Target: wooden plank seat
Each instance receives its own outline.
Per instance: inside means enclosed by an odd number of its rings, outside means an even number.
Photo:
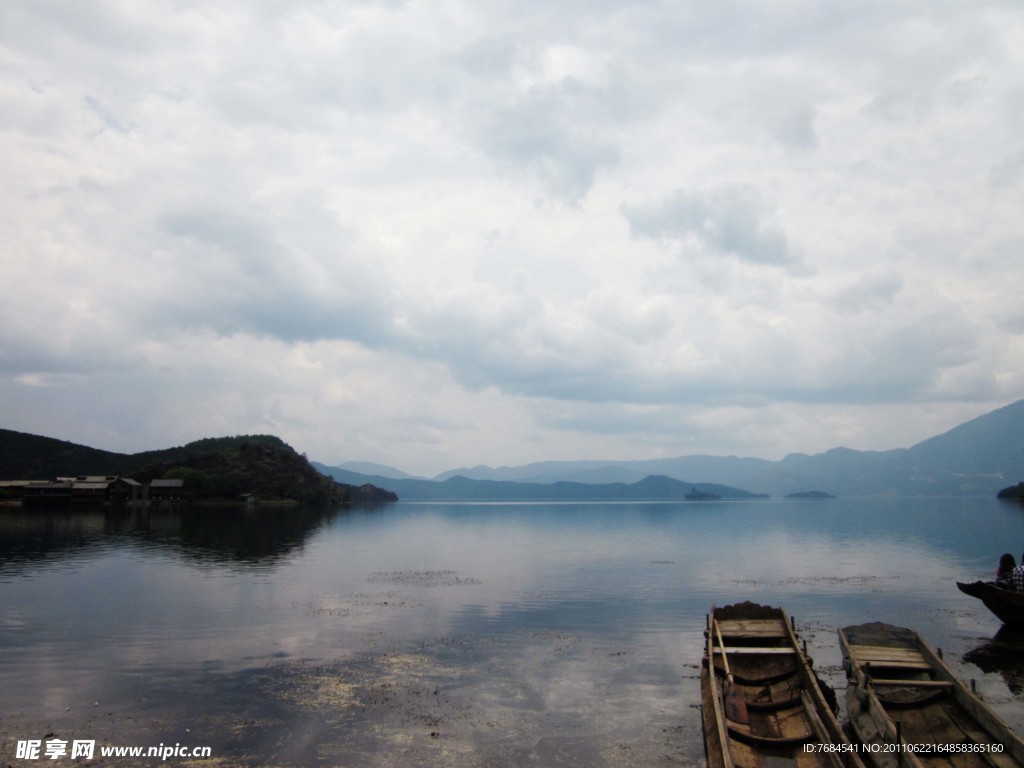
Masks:
[[[926,688],[947,689],[954,688],[953,683],[943,680],[925,680],[903,679],[887,679],[868,676],[868,684],[877,687],[909,687]]]
[[[774,646],[766,647],[727,646],[724,650],[727,655],[789,655],[794,654],[798,651],[791,647],[778,647]],[[723,652],[723,648],[715,647],[712,652],[718,656]]]
[[[849,652],[855,664],[861,667],[868,665],[875,668],[889,668],[931,670],[932,666],[917,649],[870,646],[851,646]]]
[[[727,619],[719,621],[719,627],[724,638],[735,639],[788,638],[788,633],[784,622],[779,619]]]

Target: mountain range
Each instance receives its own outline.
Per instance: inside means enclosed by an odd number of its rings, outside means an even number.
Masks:
[[[840,447],[818,454],[792,454],[776,461],[753,458],[695,455],[664,459],[621,461],[548,461],[512,467],[493,468],[485,466],[449,470],[431,479],[414,477],[402,471],[380,464],[350,463],[332,468],[313,461],[313,466],[338,481],[357,485],[367,482],[394,490],[402,499],[509,499],[566,498],[575,492],[581,498],[599,497],[602,489],[615,498],[627,488],[652,476],[674,480],[677,486],[660,485],[674,497],[682,497],[681,488],[700,490],[725,497],[779,496],[816,491],[836,496],[994,496],[1000,489],[1024,479],[1024,400],[1020,400],[907,448],[879,451],[858,451]],[[652,484],[633,489],[635,498],[645,498]]]
[[[843,496],[993,496],[1002,489],[1024,480],[1024,400],[1017,401],[905,449],[863,452],[839,447],[816,455],[792,454],[778,461],[750,458],[695,455],[664,459],[621,461],[547,461],[515,467],[476,467],[451,470],[428,480],[381,464],[354,461],[336,468],[302,458],[288,474],[293,480],[301,475],[299,463],[350,487],[353,499],[365,485],[386,489],[407,500],[570,500],[680,499],[688,497],[750,498],[804,494]],[[180,447],[134,454],[114,453],[55,439],[0,429],[0,479],[44,479],[60,475],[99,474],[129,474],[155,467],[191,466],[211,455],[237,452],[243,443],[259,443],[290,454],[295,452],[278,438],[267,435],[208,438]]]
[[[571,481],[539,482],[524,482],[501,480],[475,479],[456,475],[440,481],[417,478],[405,479],[366,475],[311,462],[314,467],[337,482],[348,484],[383,484],[404,500],[523,501],[592,501],[635,500],[640,501],[694,498],[708,500],[715,498],[765,498],[766,494],[757,494],[741,489],[714,483],[691,483],[660,475],[649,475],[636,482],[584,483]]]

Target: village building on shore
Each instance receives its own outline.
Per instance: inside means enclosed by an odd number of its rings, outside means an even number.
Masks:
[[[20,502],[24,505],[52,505],[75,504],[103,505],[124,504],[144,504],[152,502],[171,502],[184,500],[184,481],[180,479],[156,479],[144,484],[131,478],[118,476],[80,476],[76,477],[60,477],[49,480],[0,480],[0,500],[8,502]]]

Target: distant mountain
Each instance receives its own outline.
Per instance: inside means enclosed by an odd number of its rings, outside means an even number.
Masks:
[[[993,496],[1006,486],[1024,479],[1024,399],[972,420],[908,448],[883,451],[858,451],[839,447],[816,455],[792,454],[779,461],[750,458],[705,456],[701,455],[638,461],[548,461],[513,467],[494,468],[482,466],[452,470],[434,478],[441,483],[457,476],[468,480],[550,484],[565,482],[589,484],[636,483],[654,474],[684,482],[698,478],[702,484],[717,484],[778,497],[815,491],[835,496]]]
[[[461,476],[470,479],[538,483],[549,483],[565,481],[596,484],[617,482],[628,483],[638,482],[653,473],[630,467],[631,462],[583,461],[546,461],[515,467],[507,466],[496,468],[481,465],[471,468],[460,468],[447,471],[436,476],[434,480],[443,481],[452,477]],[[646,467],[649,462],[639,462]]]
[[[46,480],[61,476],[102,475],[130,476],[144,483],[156,478],[177,477],[185,479],[185,492],[197,498],[234,498],[243,493],[253,493],[263,499],[290,499],[313,504],[334,504],[357,500],[394,500],[394,495],[380,489],[334,483],[315,470],[306,459],[276,436],[250,435],[199,440],[179,447],[133,454],[118,454],[51,438],[0,429],[0,480]]]
[[[788,457],[779,463],[779,477],[837,495],[878,495],[885,494],[909,496],[978,495],[993,496],[1010,482],[1024,478],[1024,399],[972,420],[909,448],[877,452],[865,452],[837,449],[813,456]]]
[[[355,473],[338,467],[329,467],[313,461],[314,467],[336,481],[351,484],[369,483],[376,484],[384,482],[404,500],[517,501],[572,501],[629,500],[642,501],[684,499],[695,491],[723,498],[741,499],[758,498],[758,494],[718,484],[685,482],[662,476],[649,476],[635,483],[615,483],[593,484],[564,481],[552,483],[531,483],[491,480],[479,480],[459,476],[449,477],[442,481],[417,479],[399,480]]]
[[[1024,480],[1024,399],[972,420],[908,448],[884,451],[857,451],[839,447],[816,455],[792,454],[779,461],[734,457],[694,456],[638,461],[541,462],[517,467],[477,467],[443,473],[433,480],[420,479],[386,465],[350,462],[339,468],[313,462],[313,468],[355,488],[367,484],[396,491],[402,499],[529,500],[682,498],[694,490],[730,499],[815,493],[836,496],[995,496],[1001,489]],[[100,474],[131,474],[152,463],[182,461],[213,448],[229,448],[229,441],[262,441],[269,445],[285,445],[273,435],[213,439],[164,450],[128,455],[108,452],[53,439],[0,429],[0,479],[44,479],[59,475]]]
[[[747,482],[737,482],[735,478],[757,479],[773,462],[766,460],[747,458],[703,456],[688,456],[679,458],[625,461],[546,461],[515,467],[493,468],[481,465],[470,469],[456,469],[438,475],[435,480],[444,480],[453,476],[462,476],[473,479],[544,483],[567,481],[584,483],[637,482],[650,475],[662,475],[681,480],[698,477],[706,481],[723,483],[748,488]]]
[[[370,462],[349,461],[340,465],[341,468],[358,474],[397,479],[426,479],[419,476],[414,476],[392,466]]]

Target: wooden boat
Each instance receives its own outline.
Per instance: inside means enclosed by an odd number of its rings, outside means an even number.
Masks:
[[[981,581],[970,583],[957,582],[957,586],[960,591],[979,600],[998,618],[1005,624],[1015,627],[1024,628],[1024,594],[998,587],[994,583]]]
[[[702,715],[706,755],[709,768],[792,766],[799,768],[838,767],[857,768],[863,765],[834,714],[835,695],[819,682],[784,610],[747,602],[711,610],[707,620],[705,656],[701,671]],[[831,696],[832,705],[826,700],[826,689]]]
[[[1024,741],[960,681],[938,654],[912,630],[878,622],[843,628],[839,636],[848,678],[847,711],[850,725],[861,743],[861,756],[877,768],[916,767],[938,765],[967,768],[1024,766]]]

